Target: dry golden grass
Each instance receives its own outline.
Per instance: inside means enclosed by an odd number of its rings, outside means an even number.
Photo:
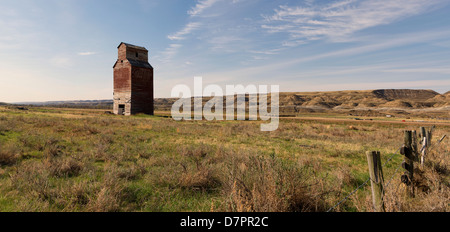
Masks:
[[[294,211],[299,212],[321,212],[329,209],[368,179],[365,151],[376,150],[381,151],[383,164],[402,144],[404,130],[418,129],[416,125],[325,120],[282,120],[278,131],[266,133],[260,131],[260,122],[220,122],[192,121],[176,122],[168,118],[142,116],[122,117],[101,114],[96,111],[59,110],[55,112],[38,108],[25,113],[13,110],[0,112],[0,211],[201,211],[276,212]],[[440,145],[433,148],[424,168],[416,171],[416,198],[404,198],[399,173],[394,173],[404,158],[397,154],[384,168],[385,179],[393,178],[386,190],[386,207],[388,211],[430,211],[449,212],[449,138]],[[366,186],[333,210],[338,212],[359,211],[372,211],[370,186]],[[435,131],[435,139],[450,132],[448,126],[438,125]],[[71,114],[80,116],[72,119]]]
[[[320,198],[332,192],[331,191],[323,189],[319,181],[314,179],[306,168],[291,163],[285,162],[274,157],[270,158],[258,156],[244,156],[239,158],[235,157],[231,162],[228,167],[224,190],[229,197],[227,203],[228,210],[240,212],[297,212],[324,211],[326,207],[325,201]]]

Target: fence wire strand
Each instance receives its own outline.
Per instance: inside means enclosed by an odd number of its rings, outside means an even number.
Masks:
[[[330,208],[327,212],[330,212],[336,208],[344,202],[354,194],[360,189],[366,185],[370,180],[370,176],[367,181],[366,181],[355,189],[350,194],[340,201],[337,204]],[[402,167],[401,164],[394,172],[389,181],[385,184],[384,189],[386,189],[391,183],[394,178]],[[397,155],[398,155],[401,149],[401,147],[383,164],[383,168],[384,167]],[[440,139],[436,145],[434,144],[428,148],[431,150],[431,148],[438,147],[440,146],[442,141],[447,137],[445,135],[441,140]]]
[[[384,189],[388,188],[391,182],[402,167],[401,164],[394,172],[394,173],[391,177],[389,181],[385,184]]]
[[[330,208],[327,212],[330,212],[336,208],[344,202],[354,194],[360,189],[366,185],[370,180],[370,176],[364,183],[359,186],[354,190],[347,196],[343,199],[337,203],[337,204]],[[384,167],[400,152],[401,146],[385,163],[383,166]],[[396,173],[395,173],[391,179],[392,180]],[[396,171],[397,173],[399,169],[397,169]]]
[[[370,180],[370,178],[368,178],[367,181],[366,181],[362,184],[346,197],[339,202],[334,206],[327,211],[327,212],[331,212],[333,210],[348,199],[351,196],[355,193],[361,188],[365,186]]]

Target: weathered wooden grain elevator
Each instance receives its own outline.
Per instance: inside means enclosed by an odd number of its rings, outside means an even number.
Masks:
[[[154,114],[154,99],[153,68],[148,61],[148,51],[146,48],[122,42],[118,47],[118,58],[113,68],[114,70],[114,106],[113,110],[114,114],[123,115],[129,115],[142,113],[152,115]]]

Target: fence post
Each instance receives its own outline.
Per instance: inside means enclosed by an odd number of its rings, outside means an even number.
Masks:
[[[425,162],[425,156],[426,158],[428,148],[431,147],[432,138],[432,134],[435,128],[435,126],[434,126],[429,130],[425,130],[425,128],[423,127],[421,127],[422,138],[421,142],[422,144],[421,153],[421,157],[420,164],[421,162],[421,167],[423,167]]]
[[[421,147],[421,160],[420,158],[421,167],[423,167],[424,163],[424,159],[426,155],[427,151],[427,141],[428,143],[427,136],[427,132],[425,128],[426,127],[420,127],[421,131],[421,141],[420,139]]]
[[[412,131],[412,147],[414,159],[415,162],[420,162],[420,158],[418,148],[417,133],[414,129],[414,131]]]
[[[423,168],[426,155],[427,155],[427,151],[428,147],[429,146],[427,137],[423,137],[422,142],[421,157],[420,164],[421,162],[421,167]]]
[[[385,208],[383,198],[384,200],[384,191],[383,187],[384,181],[383,173],[382,169],[381,156],[380,152],[374,151],[367,151],[366,154],[368,162],[371,182],[372,196],[373,200],[374,212],[385,212]]]
[[[436,127],[437,126],[433,125],[430,130],[430,142],[431,144],[431,139],[432,139],[434,131]]]
[[[412,131],[405,131],[404,145],[401,149],[401,154],[404,155],[404,163],[403,161],[402,166],[405,170],[404,174],[401,178],[402,182],[406,185],[406,189],[407,195],[412,196],[414,196],[413,178],[414,166],[414,161],[413,163],[414,158],[412,146]]]
[[[432,129],[428,131],[427,130],[426,134],[427,144],[429,148],[431,145],[432,139],[432,135],[433,129]]]
[[[426,138],[426,131],[425,127],[420,127],[421,133],[420,131],[420,135],[421,141],[425,136]]]

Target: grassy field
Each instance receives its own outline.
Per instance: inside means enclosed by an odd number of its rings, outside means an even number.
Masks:
[[[449,169],[450,139],[434,147],[425,167],[416,171],[416,198],[404,198],[398,168],[404,157],[394,154],[403,144],[403,130],[419,130],[420,123],[387,122],[383,120],[366,121],[336,120],[325,115],[316,115],[309,119],[295,118],[281,119],[279,130],[272,132],[260,132],[260,122],[238,121],[187,121],[177,122],[167,117],[142,115],[123,117],[106,114],[103,110],[35,108],[25,111],[2,107],[0,111],[0,211],[130,211],[171,212],[200,211],[315,212],[327,211],[369,178],[365,152],[373,150],[381,151],[383,164],[393,157],[384,168],[384,175],[389,185],[386,189],[386,211],[449,211],[450,187]],[[334,210],[338,212],[372,211],[370,185],[362,188]],[[436,127],[433,142],[444,135],[450,136],[450,123],[441,121]]]

